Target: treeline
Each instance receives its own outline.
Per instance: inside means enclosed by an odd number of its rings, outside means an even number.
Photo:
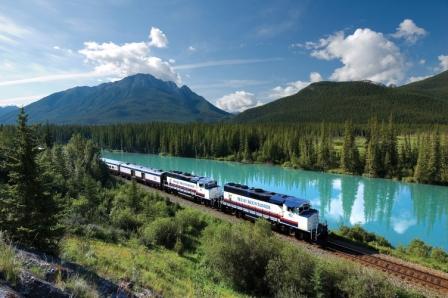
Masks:
[[[107,149],[198,158],[220,159],[234,161],[270,163],[309,170],[328,171],[385,178],[403,179],[404,181],[448,185],[448,139],[445,128],[427,127],[416,129],[394,124],[392,119],[386,122],[372,118],[368,125],[360,126],[347,122],[343,124],[322,123],[318,125],[314,124],[295,125],[275,124],[171,124],[167,123],[129,124],[98,126],[43,126],[39,129],[42,136],[50,134],[57,142],[66,143],[73,133],[80,133],[102,148]]]

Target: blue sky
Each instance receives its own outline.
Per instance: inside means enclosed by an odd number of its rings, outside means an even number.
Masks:
[[[166,80],[174,80],[180,85],[185,84],[213,103],[231,112],[237,112],[296,92],[311,82],[322,80],[333,80],[337,81],[366,79],[386,84],[404,84],[448,69],[448,1],[217,1],[129,1],[123,0],[95,1],[5,0],[0,10],[0,106],[15,104],[23,105],[57,91],[80,85],[95,85],[139,72],[146,72]]]

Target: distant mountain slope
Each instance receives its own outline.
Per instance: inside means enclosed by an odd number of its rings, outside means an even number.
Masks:
[[[17,113],[19,109],[17,106],[6,106],[4,107],[0,107],[0,118],[5,115],[9,113],[15,112]]]
[[[312,84],[294,95],[283,98],[259,107],[247,110],[235,117],[232,121],[239,122],[342,122],[350,118],[357,123],[365,123],[373,116],[377,116],[381,119],[387,119],[391,113],[395,121],[407,123],[439,123],[448,124],[448,71],[428,79],[396,88],[379,85],[369,82],[360,81],[356,82],[321,82]]]
[[[399,89],[404,90],[410,92],[414,92],[426,94],[430,95],[444,99],[448,101],[448,71],[445,71],[437,75],[427,78],[423,80],[412,83],[399,87]]]
[[[137,74],[115,82],[106,83],[93,87],[77,87],[53,94],[29,105],[25,109],[32,123],[49,121],[50,123],[63,124],[96,124],[159,121],[182,122],[209,122],[216,121],[226,118],[229,114],[219,109],[192,91],[186,85],[179,88],[175,83],[160,80],[148,74]],[[0,122],[13,123],[16,119],[12,112],[0,118]]]

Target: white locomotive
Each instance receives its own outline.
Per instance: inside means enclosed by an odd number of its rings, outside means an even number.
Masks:
[[[165,171],[105,158],[101,158],[112,173],[128,178],[133,178],[140,182],[163,190],[167,192],[176,194],[213,207],[218,207],[225,211],[230,211],[240,215],[255,218],[263,217],[281,229],[294,233],[300,238],[304,238],[316,241],[325,241],[327,234],[327,225],[319,222],[319,212],[311,207],[309,201],[290,196],[267,191],[234,183],[228,183],[224,185],[224,192],[216,181],[206,177],[202,177],[178,171]]]
[[[309,236],[312,239],[316,238],[320,232],[319,213],[316,209],[311,209],[309,201],[286,195],[267,191],[257,188],[249,188],[248,186],[232,183],[228,183],[224,185],[224,195],[222,205],[235,210],[237,212],[256,218],[262,217],[277,225],[281,228],[286,228],[291,231],[296,233],[301,238]]]

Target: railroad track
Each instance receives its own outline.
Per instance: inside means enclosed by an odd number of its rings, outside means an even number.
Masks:
[[[448,294],[448,279],[442,276],[408,266],[370,254],[360,250],[332,241],[328,241],[327,245],[327,249],[342,257],[356,261],[370,267],[374,267],[386,273],[392,274],[406,281],[439,291],[440,293]]]

